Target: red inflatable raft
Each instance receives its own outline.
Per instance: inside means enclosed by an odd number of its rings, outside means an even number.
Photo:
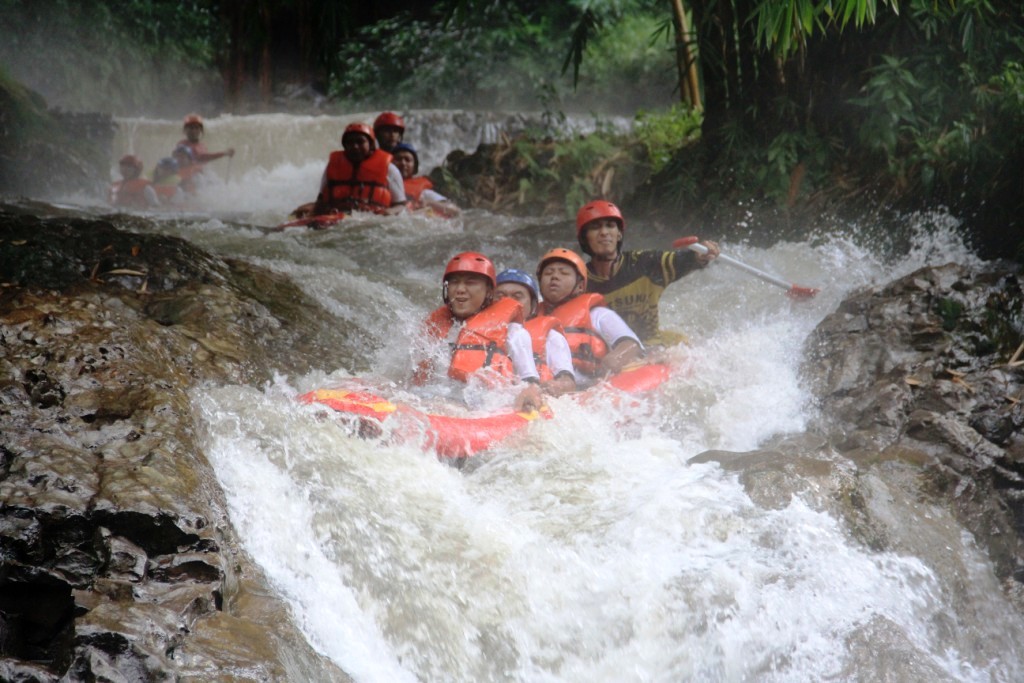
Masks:
[[[377,437],[387,428],[391,436],[403,442],[419,441],[425,449],[447,458],[465,458],[499,443],[539,418],[552,418],[551,410],[545,408],[540,411],[484,414],[445,415],[425,412],[407,405],[396,403],[364,389],[325,389],[313,390],[299,397],[302,402],[327,406],[351,420],[360,436]],[[632,367],[576,395],[582,401],[611,392],[612,396],[623,393],[630,395],[645,393],[663,384],[670,376],[670,367],[662,364],[649,364]]]

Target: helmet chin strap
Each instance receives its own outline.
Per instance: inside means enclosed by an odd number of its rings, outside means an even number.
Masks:
[[[557,302],[549,302],[549,305],[556,307],[571,300],[582,293],[584,291],[581,287],[582,278],[577,273],[575,284],[572,290],[567,295]]]

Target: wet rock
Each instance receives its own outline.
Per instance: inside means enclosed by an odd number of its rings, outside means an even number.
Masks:
[[[782,509],[788,506],[794,498],[800,496],[812,498],[816,496],[814,480],[834,476],[834,464],[816,457],[795,455],[791,444],[783,450],[768,449],[742,453],[735,453],[720,451],[707,451],[690,460],[693,464],[711,461],[719,462],[724,469],[739,472],[741,482],[753,502],[764,509]],[[807,452],[816,453],[816,449]]]
[[[0,514],[0,680],[97,680],[122,681],[220,680],[228,670],[232,680],[346,680],[345,675],[313,652],[236,538],[216,476],[196,442],[188,392],[202,382],[264,383],[270,366],[302,373],[344,351],[345,335],[323,333],[330,318],[288,282],[242,263],[227,264],[178,239],[120,231],[106,221],[64,217],[43,219],[0,211]],[[275,293],[249,293],[255,283],[273,283]],[[291,297],[292,307],[274,304],[277,297]]]
[[[100,527],[99,531],[101,535],[105,562],[104,573],[112,578],[133,582],[138,582],[146,577],[147,555],[144,550],[124,537],[118,536],[112,536],[108,529]]]
[[[1007,264],[994,263],[977,273],[956,264],[924,269],[891,284],[851,296],[818,327],[808,342],[803,373],[819,400],[822,418],[817,426],[843,454],[855,458],[862,452],[918,453],[919,462],[927,490],[948,501],[963,522],[987,548],[1002,579],[1016,581],[1024,564],[1024,472],[1021,455],[1022,399],[1024,395],[1024,366],[1007,363],[1022,341],[1023,278]]]
[[[0,85],[0,109],[3,113],[3,129],[0,135],[0,185],[8,195],[51,196],[66,196],[78,192],[98,196],[102,189],[99,179],[108,177],[111,151],[116,126],[110,114],[65,112],[48,108],[43,97],[6,77]]]

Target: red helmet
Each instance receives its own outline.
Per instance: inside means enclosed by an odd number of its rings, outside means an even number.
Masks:
[[[404,133],[405,127],[404,120],[398,115],[392,112],[388,111],[380,114],[375,120],[373,125],[374,131],[384,126],[390,126],[398,128]]]
[[[550,250],[540,259],[537,270],[537,280],[539,281],[541,277],[541,272],[548,261],[557,260],[566,261],[572,265],[581,279],[585,290],[587,283],[587,271],[586,264],[580,256],[571,250],[559,247]]]
[[[447,289],[447,280],[453,273],[473,273],[484,275],[488,280],[492,288],[496,288],[496,269],[490,259],[478,252],[463,252],[456,255],[448,262],[443,275],[443,298],[446,304],[448,300]]]
[[[198,114],[194,113],[190,113],[184,117],[183,127],[191,125],[198,125],[200,129],[204,129],[204,125],[203,120]]]
[[[447,280],[450,275],[459,272],[465,272],[481,274],[488,278],[492,286],[496,286],[496,270],[491,260],[482,254],[477,252],[463,252],[456,255],[450,260],[445,269],[443,279]]]
[[[344,144],[345,137],[354,133],[364,135],[370,140],[370,150],[373,151],[376,146],[376,141],[373,130],[366,124],[361,122],[355,122],[349,124],[344,130],[342,137],[342,144]]]
[[[122,157],[119,161],[119,165],[129,165],[136,168],[141,171],[143,168],[143,162],[138,156],[131,154],[127,154]]]

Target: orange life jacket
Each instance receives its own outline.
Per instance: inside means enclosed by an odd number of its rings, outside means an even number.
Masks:
[[[412,178],[404,179],[404,187],[407,199],[407,205],[411,210],[415,210],[423,208],[423,204],[420,198],[424,190],[431,189],[434,187],[432,182],[427,176],[417,176]]]
[[[192,165],[179,167],[178,175],[181,180],[179,184],[183,191],[190,194],[195,194],[197,189],[195,179],[197,175],[203,172],[203,165],[200,163],[193,163]]]
[[[392,156],[386,152],[378,149],[357,166],[350,161],[343,151],[335,151],[331,153],[326,171],[326,201],[331,208],[343,212],[347,212],[355,210],[382,213],[391,206],[392,198],[388,183],[388,171]]]
[[[561,322],[553,316],[537,316],[525,322],[524,327],[530,334],[535,361],[541,382],[547,382],[554,378],[553,372],[547,364],[546,349],[547,338],[550,331],[554,330],[563,333]]]
[[[165,203],[175,198],[177,190],[179,189],[179,183],[176,182],[172,183],[161,182],[153,185],[155,191],[161,202]]]
[[[148,179],[142,178],[137,178],[130,180],[124,180],[115,182],[110,189],[109,198],[110,205],[121,206],[140,208],[145,208],[149,205],[145,196],[145,188],[152,184]]]
[[[204,158],[209,153],[203,142],[191,142],[186,138],[179,141],[176,146],[186,146],[191,150],[193,159],[192,166],[198,166],[200,171],[202,170],[202,164],[205,163]]]
[[[593,307],[605,305],[602,295],[594,293],[585,293],[577,296],[555,308],[550,314],[562,323],[564,333],[571,349],[574,367],[580,372],[591,375],[596,374],[599,360],[609,353],[607,345],[594,329],[590,313]]]
[[[507,298],[498,301],[472,316],[464,322],[453,347],[447,376],[465,382],[475,372],[489,367],[500,376],[510,379],[516,377],[513,364],[507,353],[507,343],[508,325],[514,322],[523,323],[523,314],[521,305],[513,299]],[[455,320],[446,304],[432,312],[426,322],[428,334],[439,339],[447,338]]]

